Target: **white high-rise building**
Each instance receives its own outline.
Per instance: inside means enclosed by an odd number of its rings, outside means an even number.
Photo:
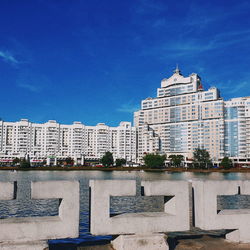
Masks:
[[[17,122],[8,122],[0,121],[0,158],[3,160],[10,160],[16,157],[24,157],[28,155],[33,160],[52,158],[63,159],[69,157],[75,158],[75,160],[83,157],[86,159],[99,159],[108,151],[112,152],[115,159],[118,158],[124,158],[128,161],[136,162],[136,131],[134,127],[132,127],[130,122],[121,122],[118,127],[110,127],[102,123],[97,124],[97,126],[86,126],[79,122],[75,122],[71,125],[60,124],[53,120],[51,120],[43,124],[39,124],[30,122],[26,119],[22,119]]]
[[[234,98],[225,102],[224,114],[225,122],[225,155],[231,158],[236,159],[240,162],[243,162],[250,159],[250,97],[242,97],[238,98]]]
[[[202,148],[208,150],[213,161],[219,160],[227,155],[237,163],[250,161],[250,97],[242,97],[224,101],[220,96],[219,89],[212,87],[205,91],[202,86],[200,77],[194,73],[187,77],[182,76],[181,71],[177,68],[171,78],[161,80],[161,87],[157,91],[157,97],[153,98],[147,98],[141,102],[141,109],[134,113],[134,123],[138,133],[138,159],[141,161],[145,153],[159,152],[167,155],[174,154],[182,154],[188,159],[193,158],[193,153],[196,148]]]
[[[141,109],[134,114],[134,123],[138,130],[138,156],[140,161],[145,153],[154,152],[158,152],[166,154],[181,154],[188,158],[192,158],[193,152],[196,148],[204,148],[209,151],[213,159],[218,159],[224,156],[224,119],[223,117],[224,103],[220,96],[218,89],[213,87],[206,91],[203,90],[200,77],[196,74],[192,74],[187,77],[183,77],[178,67],[170,78],[161,80],[161,86],[157,91],[157,97],[153,98],[147,98],[141,102]]]

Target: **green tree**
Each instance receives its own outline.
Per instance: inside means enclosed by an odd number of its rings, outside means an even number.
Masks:
[[[154,168],[159,168],[164,166],[164,163],[166,159],[166,156],[165,155],[153,154],[146,154],[143,158],[144,162],[147,167]]]
[[[70,157],[67,157],[65,160],[66,165],[72,166],[74,164],[74,160]]]
[[[19,164],[20,163],[20,159],[16,157],[15,160],[14,158],[12,163],[15,165]]]
[[[230,159],[228,158],[230,157],[224,157],[221,162],[220,164],[223,168],[228,169],[232,168],[233,166],[232,160]]]
[[[30,168],[31,167],[30,160],[29,159],[25,159],[25,158],[21,160],[20,163],[20,168]]]
[[[114,164],[113,156],[111,152],[107,151],[109,152],[106,152],[104,156],[100,159],[100,162],[106,167],[108,167]]]
[[[115,162],[116,163],[116,167],[118,167],[126,164],[126,159],[120,158],[122,159],[117,158]]]
[[[172,163],[175,167],[179,167],[181,163],[184,159],[184,156],[182,155],[169,155],[171,156],[167,157],[171,159],[171,165]]]
[[[212,164],[209,153],[206,149],[202,149],[199,148],[195,149],[195,150],[193,154],[194,163],[196,168],[209,168],[211,165]]]

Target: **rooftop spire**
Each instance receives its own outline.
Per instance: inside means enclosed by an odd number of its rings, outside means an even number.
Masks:
[[[174,71],[175,74],[179,74],[180,76],[181,72],[178,66],[178,62],[176,65],[176,69]]]

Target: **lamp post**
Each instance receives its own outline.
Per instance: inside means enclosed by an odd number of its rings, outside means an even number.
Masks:
[[[81,166],[85,165],[84,164],[84,160],[86,160],[84,158],[84,154],[81,154]]]

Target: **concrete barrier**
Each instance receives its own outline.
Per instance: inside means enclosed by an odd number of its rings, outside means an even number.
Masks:
[[[112,243],[115,249],[119,250],[140,249],[162,249],[167,250],[168,246],[166,240],[166,236],[163,234],[154,234],[160,232],[189,230],[189,199],[190,183],[183,181],[145,181],[141,183],[144,188],[144,195],[149,196],[158,196],[160,195],[168,197],[164,205],[164,212],[134,213],[127,213],[111,217],[109,213],[110,209],[110,196],[127,196],[136,194],[136,182],[133,180],[90,180],[91,194],[91,233],[99,235],[111,234],[113,235],[124,234],[127,236],[120,236],[113,241]],[[136,234],[134,235],[127,235],[125,234]]]
[[[239,189],[241,194],[250,195],[250,181],[193,181],[194,192],[195,222],[195,226],[205,230],[224,229],[232,229],[233,231],[225,236],[228,240],[236,242],[249,243],[250,241],[250,209],[228,209],[217,211],[217,195],[235,195],[239,193]]]
[[[112,245],[115,250],[168,250],[169,248],[166,240],[167,238],[165,234],[152,234],[146,235],[148,234],[145,234],[141,235],[121,235],[113,241],[112,240]]]
[[[61,200],[59,207],[59,216],[41,217],[10,218],[4,219],[0,219],[0,249],[43,249],[47,245],[46,242],[49,239],[53,239],[71,237],[77,237],[79,234],[79,183],[75,181],[49,181],[45,182],[31,182],[31,199],[51,199],[53,198]],[[0,199],[12,199],[14,189],[12,183],[0,183]]]
[[[144,187],[144,196],[163,196],[167,198],[164,205],[164,212],[162,213],[151,213],[152,215],[155,214],[153,224],[155,224],[155,219],[157,222],[154,229],[152,229],[152,232],[161,232],[182,231],[189,230],[190,228],[189,213],[190,215],[190,201],[191,183],[184,181],[173,181],[160,180],[156,181],[142,181],[141,185]],[[158,214],[162,215],[158,217]]]
[[[158,249],[168,249],[164,232],[189,230],[190,224],[190,213],[191,183],[184,181],[168,181],[164,180],[152,181],[141,181],[145,196],[165,196],[164,211],[151,213],[128,213],[122,214],[112,217],[110,215],[110,196],[136,196],[136,180],[91,180],[90,185],[91,207],[90,205],[91,218],[90,222],[91,233],[95,235],[124,235],[117,238],[112,244],[119,249],[129,249],[132,243],[136,249],[149,249],[158,242]],[[79,233],[79,183],[74,181],[49,181],[45,182],[31,182],[31,199],[60,199],[59,212],[58,216],[43,217],[10,218],[4,219],[0,219],[0,249],[39,250],[44,249],[47,245],[47,240],[51,239],[73,237],[77,237]],[[205,230],[226,229],[233,230],[225,236],[228,240],[236,242],[250,243],[250,209],[240,209],[236,210],[228,209],[217,211],[217,195],[235,195],[237,194],[250,195],[250,181],[193,181],[192,184],[194,191],[194,202],[195,226]],[[15,198],[16,188],[15,184],[8,182],[0,182],[0,200],[10,200]]]
[[[14,187],[14,183],[10,182],[0,182],[0,200],[10,200],[14,199],[14,190],[15,192]]]
[[[90,230],[92,234],[96,235],[119,234],[134,233],[135,229],[133,224],[131,228],[131,219],[127,218],[122,221],[117,220],[116,216],[114,217],[110,217],[110,196],[135,196],[136,192],[136,180],[90,180],[91,196],[91,209]]]
[[[189,230],[189,186],[188,182],[182,181],[152,181],[142,182],[145,191],[145,195],[156,195],[173,196],[173,198],[167,202],[165,204],[164,212],[144,213],[127,213],[111,217],[109,216],[110,206],[110,196],[134,196],[136,193],[136,182],[133,180],[90,180],[91,194],[91,234],[104,235],[109,234],[113,235],[122,234],[131,234],[154,233],[170,231],[185,230]]]

